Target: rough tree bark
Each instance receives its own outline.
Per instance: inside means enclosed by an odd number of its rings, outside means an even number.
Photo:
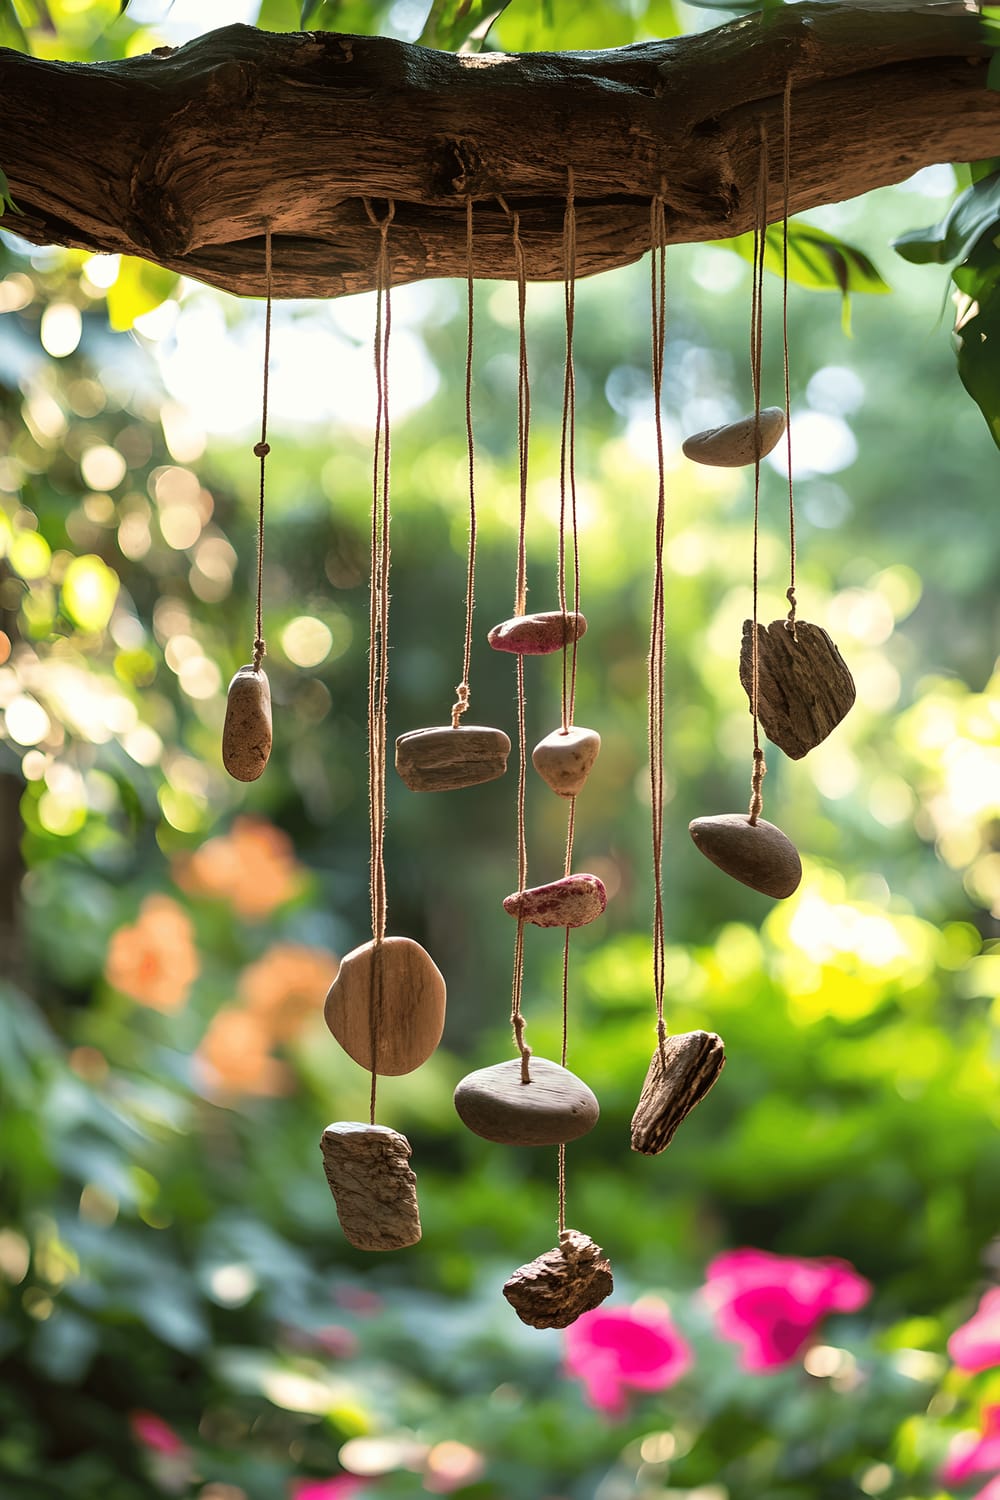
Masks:
[[[770,218],[780,212],[782,93],[789,74],[793,83],[792,211],[799,211],[902,179],[924,164],[986,157],[1000,152],[1000,97],[985,83],[989,50],[976,16],[938,5],[889,10],[818,0],[732,23],[699,36],[591,53],[456,56],[389,39],[323,33],[267,34],[242,25],[221,29],[178,49],[113,63],[64,64],[0,50],[0,160],[23,216],[5,222],[30,241],[136,254],[240,295],[263,292],[263,225],[273,226],[276,295],[328,297],[371,287],[378,239],[364,201],[379,215],[395,200],[391,246],[395,281],[465,274],[465,196],[476,201],[475,269],[478,276],[513,276],[510,222],[499,199],[520,210],[529,277],[554,280],[562,275],[562,215],[569,166],[575,175],[580,275],[635,261],[649,247],[649,196],[662,189],[672,242],[729,236],[751,227],[762,125],[770,142]]]

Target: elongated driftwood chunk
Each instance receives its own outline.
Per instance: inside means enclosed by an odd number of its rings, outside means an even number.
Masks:
[[[586,782],[600,750],[601,738],[599,732],[579,726],[571,725],[565,730],[559,729],[548,735],[536,745],[532,753],[532,762],[537,772],[558,795],[569,798],[578,794]]]
[[[420,1241],[421,1228],[416,1191],[416,1177],[409,1165],[411,1150],[407,1137],[387,1127],[356,1122],[340,1122],[329,1125],[322,1134],[321,1147],[325,1173],[335,1201],[338,1218],[346,1239],[357,1248],[370,1251],[384,1251],[405,1248]]]
[[[695,819],[689,825],[689,831],[696,846],[715,865],[733,878],[767,895],[780,899],[790,896],[799,885],[801,878],[801,863],[797,850],[779,828],[763,819],[751,824],[748,814],[726,814]]]
[[[419,944],[405,937],[387,937],[379,943],[369,942],[346,954],[326,999],[324,1013],[328,1028],[347,1053],[361,1066],[382,1075],[402,1075],[419,1067],[435,1050],[443,1031],[446,1002],[445,981],[431,958]]]
[[[566,1328],[585,1312],[598,1307],[613,1290],[612,1269],[601,1248],[587,1236],[568,1228],[561,1233],[559,1245],[516,1270],[504,1285],[503,1294],[525,1324],[537,1328]]]
[[[781,407],[769,407],[760,410],[759,425],[752,414],[736,422],[693,434],[682,443],[682,452],[692,460],[709,466],[736,467],[753,464],[756,457],[764,457],[773,450],[786,428],[786,413]]]
[[[396,770],[409,789],[417,792],[459,789],[491,781],[504,774],[511,747],[509,737],[501,730],[485,726],[462,725],[419,729],[400,736],[396,741],[395,758]]]
[[[758,716],[768,738],[793,759],[800,759],[829,735],[856,701],[855,681],[835,644],[823,628],[805,621],[796,621],[794,631],[786,620],[775,620],[767,626],[758,623]],[[752,705],[753,697],[753,624],[750,620],[744,622],[740,661],[740,678]]]
[[[722,1040],[717,1034],[701,1030],[665,1037],[662,1057],[659,1046],[654,1051],[631,1125],[631,1146],[634,1151],[650,1155],[658,1154],[669,1145],[679,1125],[714,1085],[724,1065],[725,1055]]]
[[[546,1059],[532,1055],[529,1066],[530,1082],[522,1082],[522,1061],[517,1058],[473,1072],[461,1080],[455,1090],[454,1101],[457,1113],[469,1129],[486,1139],[502,1144],[532,1146],[566,1143],[587,1133],[597,1122],[600,1113],[597,1098],[585,1083],[564,1067]]]
[[[579,927],[593,921],[605,911],[607,903],[606,889],[600,878],[588,873],[579,873],[563,877],[552,883],[512,893],[502,901],[504,909],[509,915],[542,927]]]
[[[263,670],[248,664],[239,669],[229,684],[222,742],[222,758],[225,769],[236,780],[251,782],[259,778],[267,764],[272,744],[272,717],[269,681]]]
[[[494,649],[514,654],[529,655],[551,654],[583,636],[587,628],[587,622],[582,613],[554,611],[516,616],[492,628],[488,635],[488,642]]]

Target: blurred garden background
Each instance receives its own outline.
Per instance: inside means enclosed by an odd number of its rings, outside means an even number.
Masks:
[[[415,1249],[373,1258],[345,1245],[320,1165],[319,1134],[332,1119],[366,1119],[369,1081],[326,1032],[321,1003],[342,954],[369,937],[366,704],[373,299],[275,304],[264,608],[276,743],[265,776],[248,787],[225,776],[218,751],[229,676],[251,656],[263,310],[138,262],[26,244],[9,209],[0,239],[0,1497],[9,1500],[131,1500],[160,1493],[209,1500],[337,1500],[451,1493],[488,1500],[767,1500],[1000,1495],[1000,1308],[997,996],[1000,991],[1000,455],[954,370],[946,272],[895,257],[892,237],[940,218],[967,177],[943,164],[898,187],[807,216],[869,255],[891,290],[852,298],[792,285],[789,318],[801,616],[829,629],[857,679],[858,704],[828,741],[798,764],[770,749],[765,811],[803,852],[802,888],[780,905],[726,879],[695,851],[689,819],[747,806],[751,728],[736,666],[750,595],[752,486],[745,472],[698,469],[680,457],[681,436],[747,410],[750,265],[729,246],[679,246],[667,254],[666,1007],[671,1030],[717,1029],[729,1055],[720,1082],[659,1158],[632,1154],[628,1129],[654,1041],[646,677],[656,487],[647,263],[579,285],[575,318],[582,609],[577,722],[600,729],[604,747],[577,810],[577,864],[608,884],[608,912],[572,942],[570,1065],[600,1096],[600,1125],[568,1150],[568,1222],[601,1243],[615,1267],[614,1297],[571,1335],[525,1329],[499,1293],[511,1271],[556,1243],[555,1152],[492,1147],[460,1126],[450,1096],[466,1070],[507,1058],[513,926],[498,903],[516,885],[514,775],[470,791],[415,797],[389,772],[386,852],[390,930],[422,941],[448,980],[444,1045],[418,1073],[381,1084],[379,1117],[411,1140],[424,1232]],[[392,301],[393,529],[389,735],[447,720],[461,666],[467,502],[464,412],[465,286],[445,281],[397,289]],[[480,538],[471,720],[515,731],[514,669],[484,638],[512,610],[517,516],[517,292],[510,282],[476,285],[475,417]],[[20,0],[2,8],[3,42],[79,61],[142,52],[240,18],[291,31],[303,20],[294,0],[202,5],[162,0]],[[554,608],[564,326],[561,286],[528,288],[532,420],[528,568],[533,608]],[[572,9],[514,0],[490,36],[497,47],[603,46],[718,22],[726,13],[612,0]],[[524,1005],[535,1050],[559,1056],[561,942],[528,929]],[[787,492],[779,454],[763,474],[762,619],[785,612]],[[427,5],[358,0],[308,7],[310,24],[416,37]],[[566,807],[534,776],[527,787],[530,883],[561,867]],[[528,663],[528,746],[558,724],[560,662]],[[781,404],[780,281],[767,277],[763,400]]]

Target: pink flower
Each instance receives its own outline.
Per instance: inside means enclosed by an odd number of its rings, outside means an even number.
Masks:
[[[786,1257],[748,1248],[720,1255],[707,1268],[704,1295],[714,1314],[718,1334],[742,1345],[740,1361],[744,1369],[754,1371],[773,1369],[793,1361],[809,1342],[822,1318],[830,1312],[856,1312],[869,1298],[872,1286],[845,1261]]]
[[[640,1305],[632,1307],[601,1308],[585,1313],[566,1332],[565,1372],[582,1380],[590,1405],[612,1416],[623,1415],[628,1391],[658,1391],[672,1386],[687,1372],[693,1361],[692,1351],[674,1325],[666,1309]]]
[[[994,1470],[1000,1469],[1000,1406],[994,1405],[985,1408],[982,1414],[982,1427],[980,1432],[970,1431],[959,1432],[951,1441],[940,1476],[943,1484],[960,1485],[973,1476]]]
[[[303,1480],[293,1481],[291,1488],[291,1500],[351,1500],[362,1493],[365,1488],[372,1482],[368,1479],[350,1474],[342,1474],[325,1480]]]
[[[1000,1475],[987,1482],[989,1483],[973,1497],[973,1500],[1000,1500]]]
[[[175,1457],[188,1453],[188,1447],[182,1438],[161,1418],[152,1412],[134,1409],[128,1416],[129,1424],[135,1439],[149,1450],[171,1457]]]
[[[975,1373],[1000,1366],[1000,1287],[989,1289],[982,1297],[976,1311],[968,1321],[955,1330],[948,1342],[948,1351],[955,1364],[964,1371]]]

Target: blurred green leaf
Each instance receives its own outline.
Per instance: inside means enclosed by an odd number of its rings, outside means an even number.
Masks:
[[[19,17],[13,0],[0,0],[0,41],[5,41],[9,44],[17,46],[26,51],[30,51],[30,47],[26,33]]]
[[[945,264],[964,259],[985,233],[1000,220],[1000,171],[995,170],[974,181],[956,200],[945,217],[936,224],[923,229],[911,230],[893,240],[893,246],[904,259],[916,264]]]
[[[0,168],[0,219],[8,210],[19,214],[23,212],[15,202],[11,195],[9,183],[5,173]]]
[[[511,0],[434,0],[417,41],[421,44],[441,50],[458,51],[473,38],[481,45],[486,33]]]
[[[836,290],[843,298],[843,325],[846,332],[850,331],[850,293],[884,294],[891,290],[867,255],[862,251],[829,233],[801,220],[790,219],[788,225],[788,273],[790,281],[815,290]],[[764,265],[766,269],[779,276],[783,275],[783,229],[779,224],[769,226],[766,233]],[[714,242],[735,251],[752,264],[753,254],[753,235],[749,233],[732,239]]]
[[[980,241],[966,261],[953,272],[953,277],[963,296],[955,326],[957,364],[962,383],[980,408],[995,443],[1000,447],[1000,257],[991,231]]]
[[[107,292],[107,303],[111,327],[117,331],[129,331],[137,318],[153,310],[167,300],[179,282],[179,274],[142,259],[122,255],[117,276]]]

